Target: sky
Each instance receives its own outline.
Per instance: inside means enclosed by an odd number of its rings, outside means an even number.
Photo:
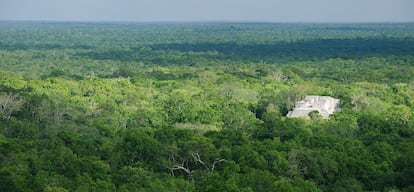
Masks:
[[[0,20],[29,20],[52,21],[118,21],[141,22],[181,22],[204,21],[273,22],[414,22],[414,0],[0,0]]]

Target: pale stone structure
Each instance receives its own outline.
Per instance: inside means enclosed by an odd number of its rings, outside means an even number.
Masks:
[[[327,96],[321,96],[309,95],[311,96],[306,96],[303,100],[296,102],[295,106],[291,112],[290,110],[286,117],[294,118],[297,117],[304,117],[309,119],[309,113],[313,111],[318,111],[320,115],[324,118],[327,118],[336,111],[340,111],[340,100]]]

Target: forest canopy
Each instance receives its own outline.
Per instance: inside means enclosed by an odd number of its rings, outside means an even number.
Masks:
[[[414,191],[414,23],[323,24],[263,23],[141,23],[9,22],[1,21],[0,29],[0,191]],[[325,119],[315,114],[310,118],[286,118],[287,112],[306,95],[325,95],[340,99],[342,110]]]

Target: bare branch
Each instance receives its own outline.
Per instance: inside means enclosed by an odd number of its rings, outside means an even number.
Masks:
[[[172,166],[174,167],[168,168],[170,169],[173,176],[175,176],[174,171],[178,170],[182,170],[183,171],[189,175],[191,175],[191,170],[188,168],[184,167],[185,162],[183,162],[180,166],[179,164]]]
[[[217,159],[213,162],[211,170],[214,171],[216,164],[226,161],[225,159]]]
[[[182,170],[188,174],[191,174],[191,171],[187,168],[184,167],[180,165],[175,165],[174,167],[170,168],[170,169],[174,171],[175,170]]]
[[[24,103],[24,99],[19,96],[18,94],[6,93],[0,93],[0,114],[1,118],[6,119],[10,119],[11,115],[16,112],[20,110]]]
[[[201,159],[200,155],[197,153],[193,153],[191,154],[195,161],[201,163],[199,164],[205,165],[205,164]]]

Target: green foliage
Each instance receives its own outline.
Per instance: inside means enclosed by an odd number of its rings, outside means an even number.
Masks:
[[[296,24],[193,23],[171,24],[96,23],[0,22],[0,191],[409,191],[413,191],[414,143],[414,25],[409,23],[395,24]],[[284,117],[297,101],[310,94],[331,96],[341,99],[341,110],[326,119],[313,112],[310,119]]]

